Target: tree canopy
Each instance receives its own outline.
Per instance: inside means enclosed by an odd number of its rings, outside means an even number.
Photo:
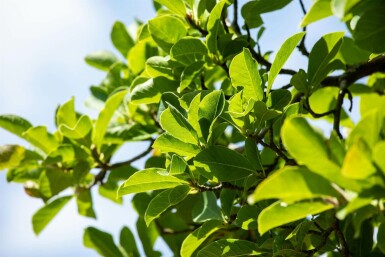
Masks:
[[[6,145],[0,147],[0,170],[7,169],[6,181],[23,184],[27,195],[41,199],[45,204],[32,216],[33,229],[37,236],[49,224],[65,205],[75,201],[80,215],[96,219],[91,195],[98,194],[118,204],[129,194],[133,194],[132,203],[138,215],[136,226],[138,238],[131,232],[133,228],[123,227],[118,242],[108,233],[93,227],[85,228],[84,245],[107,257],[161,256],[153,247],[156,240],[161,237],[176,256],[188,257],[225,256],[353,256],[372,257],[385,255],[385,15],[384,1],[354,0],[315,0],[308,11],[299,0],[303,11],[302,31],[287,38],[278,49],[264,51],[259,40],[267,33],[275,33],[265,29],[261,15],[285,8],[292,0],[249,0],[242,6],[235,0],[153,0],[157,15],[145,23],[137,22],[135,34],[129,32],[124,24],[118,21],[112,27],[111,40],[121,56],[103,50],[85,56],[85,61],[95,68],[106,72],[106,76],[99,85],[90,87],[90,105],[101,106],[97,119],[76,111],[74,97],[57,108],[55,117],[56,131],[48,131],[45,126],[35,126],[18,115],[0,114],[0,127],[24,139],[30,146]],[[305,44],[307,25],[333,15],[347,26],[346,32],[334,31],[320,37],[310,49]],[[111,161],[117,150],[128,142],[147,142],[148,148],[131,159],[118,162]],[[295,50],[309,59],[306,70],[286,67],[286,62]],[[333,128],[330,133],[319,129],[317,120],[329,122]],[[353,122],[351,112],[353,104],[359,104],[360,114],[357,122]],[[131,163],[146,157],[144,170],[134,167]],[[281,75],[290,79],[282,86],[276,78]]]

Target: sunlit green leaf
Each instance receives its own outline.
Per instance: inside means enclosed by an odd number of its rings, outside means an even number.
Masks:
[[[199,171],[202,175],[210,179],[216,179],[222,181],[232,181],[240,179],[248,176],[256,172],[253,167],[247,159],[237,152],[221,146],[213,146],[204,150],[197,155],[194,160],[194,163],[196,167],[200,168]]]
[[[222,228],[222,224],[220,221],[216,220],[210,220],[202,224],[202,226],[197,229],[186,237],[182,244],[180,253],[182,257],[190,257],[201,244],[204,243],[207,238],[211,235],[217,231]]]
[[[331,0],[317,0],[313,2],[313,4],[305,16],[302,20],[300,24],[301,27],[304,27],[312,23],[330,16],[334,13],[332,13],[331,4]]]
[[[285,41],[277,53],[273,63],[272,64],[269,74],[268,79],[268,83],[266,91],[267,95],[270,91],[272,87],[273,83],[275,79],[295,48],[303,37],[304,37],[305,33],[303,31],[292,36]]]
[[[96,251],[101,255],[107,257],[123,257],[123,256],[119,249],[115,244],[112,236],[109,234],[93,227],[89,227],[85,229],[85,230],[83,238],[83,242],[84,246],[94,249]]]
[[[305,168],[306,167],[285,167],[275,172],[270,176],[261,182],[257,187],[253,195],[248,199],[254,202],[266,199],[280,199],[283,201],[294,201],[312,198],[327,197],[338,197],[338,194],[332,186],[329,181]]]
[[[0,146],[0,171],[7,168],[11,169],[19,165],[22,160],[24,159],[25,155],[25,150],[23,147],[16,145],[2,145],[4,146]]]
[[[158,45],[160,47],[167,52],[169,52],[172,46],[182,38],[186,36],[187,30],[184,23],[178,18],[174,16],[168,15],[163,15],[153,19],[148,22],[149,30],[153,39]]]
[[[20,137],[23,137],[23,133],[32,127],[31,123],[24,119],[18,116],[14,115],[0,115],[0,127]]]
[[[114,45],[124,57],[125,58],[126,58],[129,51],[134,45],[135,43],[131,36],[128,32],[125,25],[121,22],[120,21],[116,21],[113,26],[111,33],[111,39]]]
[[[85,60],[87,64],[94,67],[104,71],[108,71],[112,65],[118,61],[118,60],[114,54],[108,51],[98,51],[90,54],[85,57]]]
[[[187,16],[186,15],[186,8],[182,0],[154,0],[158,3],[166,7],[173,12],[183,17]]]
[[[197,257],[220,256],[226,257],[245,256],[252,256],[261,255],[263,252],[259,248],[257,244],[246,240],[234,239],[221,239],[211,243],[198,252]]]
[[[48,203],[34,214],[32,220],[33,229],[36,235],[40,234],[40,233],[48,224],[60,211],[68,202],[72,197],[73,196],[67,196],[59,198],[58,198]]]
[[[177,204],[186,198],[191,189],[188,185],[181,185],[174,188],[166,190],[157,195],[153,198],[149,204],[144,217],[146,222],[147,226],[155,219],[159,217],[162,213],[168,209],[168,208]]]
[[[158,149],[162,152],[167,152],[165,153],[171,152],[175,153],[179,155],[189,157],[194,156],[200,152],[200,148],[197,145],[186,143],[178,139],[167,133],[164,133],[157,138],[153,145],[153,148]]]
[[[271,229],[306,217],[309,215],[314,215],[333,208],[333,205],[320,201],[312,201],[310,202],[301,202],[293,204],[288,205],[283,202],[277,202],[264,209],[260,214],[258,218],[258,230],[260,234],[264,234]]]
[[[230,65],[230,75],[232,82],[233,86],[237,87],[239,86],[244,88],[243,96],[247,99],[252,98],[255,100],[262,100],[263,98],[262,80],[261,80],[258,69],[258,64],[253,58],[249,50],[244,47],[243,52],[234,57]]]
[[[152,190],[166,189],[175,187],[179,185],[188,184],[188,182],[177,178],[170,175],[165,175],[162,173],[168,174],[167,170],[160,169],[154,168],[150,168],[152,169],[147,169],[139,171],[135,173],[126,181],[121,185],[118,191],[118,196],[122,196],[127,194],[144,192]]]
[[[96,145],[99,149],[101,145],[108,126],[112,117],[117,109],[121,104],[123,100],[127,93],[127,90],[123,90],[111,96],[107,101],[103,109],[100,113],[97,119],[93,136],[93,141],[95,145]]]

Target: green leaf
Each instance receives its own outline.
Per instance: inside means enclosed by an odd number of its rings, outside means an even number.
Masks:
[[[232,181],[241,179],[255,173],[255,171],[250,163],[245,157],[233,150],[220,146],[212,146],[209,148],[204,150],[197,155],[194,160],[194,165],[199,168],[199,172],[204,176],[209,179],[214,179],[225,182],[228,181]]]
[[[62,191],[73,185],[73,179],[71,174],[67,172],[65,172],[59,169],[57,169],[51,168],[53,169],[48,169],[40,175],[40,186],[39,191],[40,189],[41,194],[47,198],[49,198],[56,195]]]
[[[222,240],[215,241],[211,243],[198,252],[197,257],[209,257],[220,256],[225,257],[246,256],[254,256],[259,255],[264,253],[259,250],[258,245],[252,242],[246,240],[234,239],[220,239]]]
[[[382,4],[365,12],[360,16],[353,32],[353,36],[357,45],[360,47],[373,53],[381,53],[385,52],[385,47],[384,42],[385,38],[384,33],[385,29],[385,25],[384,18],[385,8]]]
[[[209,220],[222,220],[222,218],[221,211],[217,204],[217,199],[215,193],[211,191],[206,191],[201,194],[200,193],[200,198],[192,210],[192,215],[194,223],[195,222],[205,222]]]
[[[208,19],[207,26],[207,30],[209,31],[213,28],[214,28],[216,21],[221,20],[222,16],[223,9],[228,5],[228,2],[225,0],[220,0],[214,7],[211,11],[209,16]]]
[[[109,123],[115,112],[121,104],[128,91],[129,90],[124,90],[119,92],[118,92],[108,98],[102,111],[100,112],[95,124],[95,127],[93,137],[93,142],[99,150],[101,147],[105,133],[106,133]]]
[[[23,137],[29,142],[33,145],[40,149],[45,153],[48,154],[53,151],[56,150],[59,145],[59,143],[55,137],[51,134],[47,132],[47,128],[44,126],[40,126],[36,127],[32,127],[23,133]]]
[[[294,117],[286,120],[281,130],[281,137],[285,147],[296,160],[300,164],[306,165],[310,170],[335,183],[343,187],[351,189],[355,191],[359,190],[360,187],[356,181],[349,179],[343,176],[340,170],[340,167],[329,159],[329,155],[326,143],[321,135],[313,130],[313,129],[303,117]]]
[[[354,179],[365,179],[377,172],[376,171],[376,168],[373,166],[371,158],[371,151],[364,141],[362,139],[356,141],[349,149],[345,157],[342,168],[342,174],[347,177]]]
[[[176,91],[179,85],[179,83],[173,80],[170,80],[165,77],[160,76],[155,78],[150,79],[145,82],[135,86],[131,92],[131,103],[136,105],[140,104],[144,104],[157,103],[159,102],[163,93],[171,91]]]
[[[220,115],[223,111],[225,104],[224,94],[221,90],[217,90],[210,93],[203,98],[199,105],[198,116],[198,121],[202,135],[206,140],[211,131],[210,130],[211,126]]]
[[[175,60],[187,66],[195,62],[197,62],[203,60],[204,58],[208,53],[208,51],[205,45],[200,39],[192,37],[185,37],[181,39],[171,48],[171,52],[170,57]]]
[[[208,237],[223,227],[221,222],[217,220],[208,220],[208,221],[204,223],[197,229],[186,237],[182,244],[181,248],[180,253],[182,257],[190,257],[199,247],[201,245],[205,242]]]
[[[317,198],[338,197],[339,195],[331,185],[330,182],[319,175],[313,173],[305,167],[293,167],[287,166],[275,172],[260,183],[257,187],[253,195],[249,197],[249,201],[255,202],[266,199],[279,199],[283,201],[296,201],[306,199]]]
[[[167,109],[163,111],[160,117],[160,123],[163,129],[171,135],[176,138],[186,143],[198,144],[198,137],[197,133],[192,126],[188,121],[177,109],[170,105],[169,105]]]
[[[176,175],[183,174],[187,166],[185,159],[175,154],[172,156],[170,164],[168,168],[169,170],[169,174],[172,175]]]
[[[377,236],[377,245],[380,249],[382,252],[383,253],[385,254],[385,222],[384,222],[379,226]]]
[[[258,64],[253,58],[250,52],[247,48],[243,48],[243,52],[234,57],[230,65],[229,71],[233,86],[237,87],[239,86],[244,88],[243,92],[243,96],[247,99],[254,98],[254,100],[262,100],[264,95],[263,94],[262,81],[258,69]]]
[[[373,150],[372,156],[373,160],[377,166],[381,169],[382,173],[385,174],[385,158],[383,158],[383,154],[385,151],[385,141],[379,141],[375,146]]]
[[[104,71],[108,71],[112,65],[118,61],[118,60],[114,54],[108,51],[98,51],[90,54],[85,57],[85,60],[87,64],[96,68]]]
[[[344,63],[349,65],[353,65],[359,63],[363,63],[368,61],[370,56],[371,52],[362,49],[358,47],[354,40],[348,37],[344,37],[343,40],[340,50],[337,57],[343,60]]]
[[[239,210],[237,214],[236,220],[234,221],[236,225],[240,227],[245,230],[254,230],[258,229],[258,224],[257,222],[258,216],[261,210],[256,206],[254,205],[251,206],[247,205],[243,205]]]
[[[93,206],[91,191],[89,190],[82,190],[77,194],[76,198],[78,210],[78,213],[83,216],[87,217],[96,218],[96,215],[94,211]]]
[[[110,234],[97,229],[93,227],[89,227],[85,229],[85,230],[83,238],[83,243],[85,247],[91,248],[98,252],[101,255],[105,257],[123,257],[123,256],[119,249],[115,244],[113,238]]]
[[[301,202],[289,205],[283,202],[278,201],[263,210],[260,214],[258,218],[258,230],[261,235],[273,228],[281,226],[297,220],[303,219],[309,215],[314,215],[333,208],[333,205],[320,201]]]
[[[269,93],[272,87],[274,81],[278,75],[283,66],[286,62],[290,56],[293,51],[299,43],[302,38],[304,37],[305,33],[306,32],[301,32],[292,36],[286,40],[285,41],[282,45],[277,53],[275,58],[272,64],[271,68],[269,72],[267,89],[266,90],[266,94],[270,94]]]
[[[300,92],[307,93],[308,91],[307,75],[305,71],[301,69],[297,72],[297,73],[293,75],[290,81],[290,85],[291,83],[295,88],[297,90]]]
[[[136,243],[134,236],[131,231],[128,227],[123,227],[120,234],[120,244],[123,249],[128,256],[131,257],[140,257],[140,256]]]
[[[183,0],[153,0],[156,2],[168,8],[172,12],[181,16],[184,18],[186,15],[186,8],[184,4]]]
[[[153,78],[161,76],[165,77],[168,79],[172,80],[173,78],[173,68],[169,60],[169,57],[154,56],[147,59],[146,64],[146,72]]]
[[[309,103],[312,110],[316,113],[323,113],[331,110],[335,108],[336,102],[336,100],[338,96],[339,88],[335,87],[326,87],[324,88],[320,88],[313,93],[309,98]]]
[[[135,44],[135,43],[133,39],[128,32],[125,25],[121,22],[120,21],[116,21],[113,26],[111,33],[111,38],[112,42],[114,45],[119,51],[123,56],[125,59],[127,56],[129,51]]]
[[[181,185],[164,191],[160,193],[153,198],[149,204],[144,217],[147,227],[155,219],[157,219],[164,212],[170,207],[175,205],[179,203],[185,199],[188,195],[191,189],[189,185]]]
[[[174,16],[168,15],[163,15],[150,20],[148,23],[150,33],[155,42],[166,52],[170,52],[172,46],[187,34],[187,30],[182,20]]]
[[[74,98],[73,96],[70,100],[60,106],[56,114],[56,120],[57,126],[64,124],[70,127],[74,127],[75,126],[77,122],[77,118],[75,108]]]
[[[278,10],[284,7],[292,1],[290,0],[273,0],[275,1],[267,0],[259,0],[257,1],[250,1],[248,2],[242,7],[241,12],[242,15],[249,27],[250,28],[254,28],[258,27],[263,24],[263,22],[260,17],[259,15],[261,14],[270,12]]]
[[[65,136],[69,138],[75,139],[79,139],[83,138],[89,133],[93,126],[93,124],[89,116],[87,115],[82,115],[77,122],[73,127],[70,127],[62,123],[59,127],[59,131]]]
[[[141,41],[141,42],[136,43],[131,49],[128,54],[127,60],[129,65],[130,71],[135,74],[137,75],[141,73],[144,70],[147,59],[153,56],[158,55],[158,49],[154,46],[145,41]]]
[[[18,116],[14,115],[0,115],[0,127],[18,136],[23,138],[23,133],[32,127],[31,123],[24,119]]]
[[[32,218],[32,222],[34,233],[37,235],[41,234],[40,233],[48,224],[60,211],[72,197],[73,196],[67,196],[59,198],[58,198],[48,203],[34,214]]]
[[[22,147],[17,145],[2,145],[4,146],[0,146],[0,171],[7,168],[7,169],[11,169],[19,165],[21,161],[25,158],[26,154],[26,150]]]
[[[122,196],[127,194],[144,192],[154,190],[164,189],[171,188],[175,187],[179,185],[188,184],[188,182],[177,178],[170,175],[163,175],[163,173],[168,174],[167,170],[156,168],[152,168],[148,169],[142,170],[135,173],[127,180],[121,185],[118,191],[118,196]]]
[[[312,88],[317,88],[323,79],[326,77],[333,67],[329,65],[333,59],[337,54],[342,43],[344,32],[335,32],[328,34],[324,35],[320,40],[318,40],[312,49],[309,56],[308,73],[308,79],[309,83]]]
[[[172,152],[170,153],[175,153],[181,156],[191,157],[196,155],[200,152],[200,148],[197,145],[186,143],[178,139],[167,133],[164,133],[157,138],[153,145],[153,148],[158,149],[162,152],[167,153]]]
[[[279,89],[271,92],[269,95],[266,103],[269,108],[280,111],[284,111],[283,110],[290,102],[292,98],[290,91],[283,89]]]
[[[180,87],[178,91],[181,92],[183,92],[183,90],[189,87],[201,74],[204,69],[205,62],[203,61],[198,61],[200,62],[195,62],[187,66],[183,71],[181,75],[181,80]]]
[[[300,24],[300,27],[304,27],[312,23],[330,16],[333,14],[331,7],[331,0],[316,0],[311,7],[305,16],[302,20]]]

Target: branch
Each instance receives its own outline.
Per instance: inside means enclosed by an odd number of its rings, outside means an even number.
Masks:
[[[352,256],[349,251],[348,246],[346,242],[346,240],[339,226],[339,222],[337,218],[335,216],[335,219],[332,225],[332,227],[335,232],[336,237],[339,242],[340,246],[341,247],[340,252],[343,257],[352,257]]]
[[[187,22],[189,23],[191,27],[199,31],[203,36],[207,36],[208,35],[208,31],[205,30],[199,26],[200,25],[196,23],[193,19],[191,15],[187,15],[186,18]]]
[[[245,188],[234,185],[230,183],[224,182],[222,182],[218,184],[218,185],[210,187],[211,186],[208,186],[196,184],[192,185],[195,187],[200,191],[198,192],[212,191],[216,191],[220,190],[224,188],[229,189],[243,191],[244,189]]]
[[[326,116],[327,116],[334,113],[335,111],[335,109],[333,109],[323,113],[316,113],[312,110],[309,102],[309,98],[307,97],[306,96],[304,108],[315,118],[320,118]]]
[[[127,166],[136,161],[144,157],[152,151],[152,145],[154,141],[152,138],[150,141],[150,144],[146,150],[140,154],[128,160],[123,162],[119,162],[108,166],[109,168],[109,170],[111,170],[125,166]]]
[[[370,61],[361,64],[355,67],[351,68],[342,74],[337,76],[330,76],[324,79],[321,83],[322,87],[333,86],[338,87],[343,79],[346,81],[348,87],[358,80],[365,77],[377,72],[385,72],[385,54],[375,58]]]
[[[297,47],[300,52],[305,56],[309,57],[309,53],[305,45],[305,43],[306,33],[304,36]],[[302,0],[299,0],[300,5],[303,13],[305,16],[307,13],[307,12],[305,8],[304,4]],[[307,30],[307,26],[303,27],[303,31],[306,32]]]
[[[234,16],[233,20],[231,24],[231,26],[233,30],[237,35],[242,35],[241,30],[238,24],[238,0],[234,0],[233,7]]]

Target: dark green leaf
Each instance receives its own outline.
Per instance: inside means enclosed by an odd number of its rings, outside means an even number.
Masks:
[[[115,244],[111,235],[107,233],[97,229],[93,227],[89,227],[85,229],[85,230],[83,238],[83,242],[84,246],[94,249],[96,251],[101,255],[105,257],[123,257],[123,256],[119,249]]]

